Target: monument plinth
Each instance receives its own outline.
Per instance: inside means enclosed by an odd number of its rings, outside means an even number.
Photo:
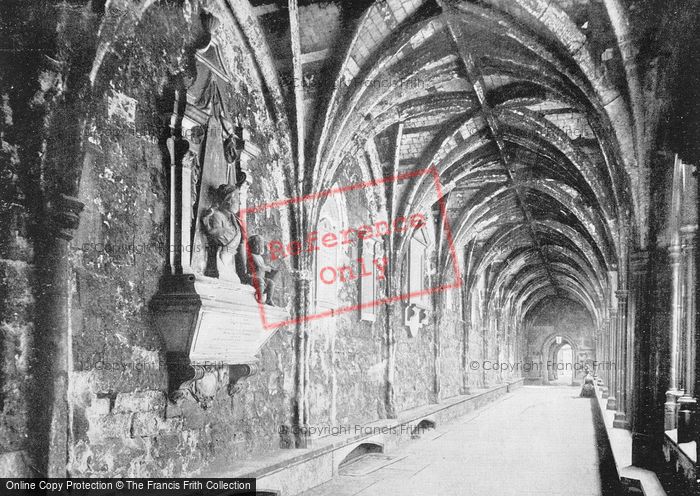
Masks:
[[[204,407],[227,377],[230,395],[236,392],[236,381],[256,373],[257,354],[274,332],[263,325],[263,302],[265,315],[283,322],[288,318],[286,310],[274,306],[274,271],[259,276],[247,265],[250,260],[265,268],[264,253],[253,250],[246,254],[249,243],[244,238],[247,229],[238,213],[247,206],[248,189],[254,178],[249,166],[261,150],[252,142],[233,100],[225,97],[233,86],[215,42],[211,40],[208,45],[196,52],[196,77],[188,83],[184,80],[175,86],[175,103],[170,121],[170,137],[167,141],[170,169],[169,262],[151,304],[154,324],[164,341],[168,367],[169,391],[173,399],[191,396]],[[251,238],[262,238],[250,232]]]
[[[230,393],[235,392],[235,383],[242,378],[255,374],[257,370],[257,354],[274,333],[276,329],[264,329],[260,305],[255,298],[255,290],[252,286],[193,274],[162,277],[159,290],[151,302],[155,325],[163,339],[165,345],[170,382],[169,391],[174,397],[178,397],[196,380],[200,379],[207,373],[223,367],[228,367]],[[286,320],[288,315],[285,309],[266,305],[264,311],[267,316],[278,321]]]

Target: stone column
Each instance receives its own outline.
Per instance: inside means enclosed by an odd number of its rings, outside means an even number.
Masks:
[[[617,398],[617,408],[613,425],[614,427],[619,428],[629,429],[629,422],[627,416],[628,391],[629,363],[629,354],[628,350],[629,338],[629,332],[627,326],[627,321],[628,299],[629,291],[624,289],[616,291],[616,295],[618,304],[617,327],[619,363],[617,369],[617,386],[616,390]]]
[[[604,367],[603,369],[606,394],[606,398],[609,396],[611,375],[610,360],[610,315],[608,309],[606,318],[604,319],[603,330],[603,359]]]
[[[172,275],[179,275],[183,273],[182,266],[182,249],[181,245],[182,233],[181,217],[182,209],[182,198],[181,194],[182,182],[182,170],[177,155],[177,144],[181,140],[177,137],[170,137],[167,141],[167,145],[170,157],[170,182],[169,201],[170,205],[169,220],[169,267]]]
[[[600,338],[599,343],[596,348],[596,361],[598,362],[596,370],[598,375],[603,382],[605,388],[607,388],[608,383],[605,371],[604,365],[602,365],[605,361],[605,346],[606,338],[607,318],[606,316],[603,320],[600,330]]]
[[[695,351],[695,337],[693,333],[696,318],[695,311],[695,294],[694,290],[695,280],[695,237],[698,225],[691,225],[681,227],[682,254],[684,261],[684,273],[680,276],[685,281],[681,283],[685,288],[685,301],[681,301],[681,320],[685,325],[682,331],[685,336],[683,343],[683,349],[679,349],[679,355],[682,354],[685,358],[683,362],[684,366],[683,370],[678,370],[678,374],[683,376],[684,395],[677,399],[676,412],[682,402],[692,402],[695,391],[695,362],[697,358]],[[676,416],[675,421],[677,425],[678,420]]]
[[[650,357],[653,346],[651,322],[652,305],[650,289],[649,254],[645,251],[636,253],[631,258],[632,288],[630,315],[630,328],[634,334],[633,348],[634,372],[632,379],[630,418],[632,433],[632,464],[643,468],[652,469],[659,464],[663,437],[663,431],[655,425],[655,408],[656,400],[651,383]]]
[[[79,222],[79,215],[84,205],[75,198],[60,194],[56,199],[49,202],[45,236],[37,250],[37,272],[40,289],[37,305],[36,332],[34,338],[34,353],[31,360],[32,394],[30,400],[29,422],[35,426],[31,442],[31,457],[34,470],[42,477],[66,477],[68,445],[68,378],[70,354],[70,312],[72,271],[69,256],[69,243]]]
[[[295,368],[296,388],[292,416],[293,429],[289,447],[307,448],[309,443],[308,432],[308,416],[309,412],[307,391],[309,378],[308,357],[309,350],[308,339],[309,327],[308,323],[304,318],[308,313],[311,301],[311,275],[309,271],[297,268],[294,272],[295,277],[296,301],[296,330],[294,338],[295,348]]]
[[[607,371],[608,380],[607,382],[609,395],[614,396],[614,362],[615,358],[613,350],[614,350],[614,332],[616,316],[614,311],[612,309],[608,309],[608,316],[606,334],[606,343]]]
[[[695,236],[697,229],[693,233],[693,263],[695,268],[693,282],[695,300],[694,303],[695,313],[693,317],[694,321],[694,340],[695,347],[694,351],[695,355],[694,368],[694,393],[697,399],[700,390],[700,312],[698,312],[698,308],[700,308],[700,292],[698,288],[699,281],[697,276],[698,258],[700,255],[700,250],[696,250],[696,238]],[[700,189],[700,181],[698,181],[698,186]]]
[[[434,311],[433,326],[433,381],[432,390],[430,396],[430,402],[436,404],[440,402],[441,382],[441,331],[442,323],[445,319],[443,312],[436,311],[439,308],[445,311],[444,299],[441,293],[437,293],[433,299],[435,312]]]
[[[489,330],[488,328],[489,322],[487,321],[482,331],[482,362],[487,359],[488,355],[488,340]],[[490,383],[487,379],[486,370],[481,366],[482,378],[482,387],[486,388],[490,387]]]
[[[598,362],[597,374],[603,380],[603,398],[607,399],[609,395],[610,377],[610,369],[608,363],[608,348],[609,336],[608,334],[610,322],[609,316],[606,316],[603,321],[600,331],[600,343],[596,350],[596,359]]]
[[[495,346],[496,344],[495,360],[500,363],[502,360],[501,353],[502,355],[502,348],[503,338],[502,329],[503,325],[502,320],[502,309],[499,305],[494,308],[495,328]],[[503,371],[499,369],[497,372],[496,383],[499,384],[503,382]]]
[[[696,269],[693,282],[694,286],[695,298],[694,304],[695,308],[694,322],[695,326],[694,332],[695,344],[695,348],[694,393],[697,396],[700,392],[700,312],[697,310],[700,309],[700,292],[698,289],[699,279],[697,276],[697,267],[700,267],[698,258],[700,255],[700,250],[697,250],[695,246],[696,242],[696,236],[697,226],[693,234],[693,263]],[[697,181],[698,191],[698,196],[700,199],[700,181]],[[700,210],[700,203],[698,203],[697,209]],[[697,216],[700,220],[700,211]],[[700,442],[697,442],[697,446],[700,446]]]
[[[384,406],[387,418],[397,418],[397,413],[395,402],[395,391],[394,386],[395,382],[397,338],[394,329],[395,312],[400,311],[401,305],[387,305],[385,314],[386,318],[384,349],[384,354],[386,362],[385,375],[384,402]],[[399,276],[394,270],[387,279],[386,296],[394,295],[394,288],[399,288]],[[391,262],[390,267],[395,266]]]
[[[619,306],[616,308],[616,317],[613,330],[615,339],[615,347],[614,349],[616,366],[613,372],[614,376],[615,389],[614,393],[616,400],[616,405],[615,410],[618,409],[621,398],[621,379],[622,377],[621,370],[623,366],[621,334]]]
[[[609,332],[609,344],[610,370],[609,374],[610,378],[609,389],[609,395],[606,407],[609,410],[617,410],[617,371],[619,364],[618,365],[617,346],[617,309],[611,307],[610,311]]]
[[[677,399],[684,394],[679,389],[679,362],[682,315],[682,286],[680,228],[682,211],[683,193],[682,184],[683,166],[681,161],[676,154],[674,162],[670,220],[670,227],[671,239],[669,248],[671,275],[671,324],[669,338],[669,388],[666,393],[666,402],[664,406],[664,418],[665,430],[675,429],[677,424]]]
[[[462,321],[463,331],[462,354],[462,371],[461,369],[462,377],[462,383],[461,394],[466,395],[470,394],[469,381],[469,340],[471,325],[470,321]]]
[[[669,249],[670,255],[672,299],[671,325],[669,343],[669,388],[666,394],[666,402],[664,406],[665,418],[664,426],[665,430],[671,430],[676,428],[677,400],[684,393],[679,390],[679,349],[680,329],[682,316],[681,289],[681,272],[680,268],[681,252],[681,247],[677,244],[673,244]]]
[[[684,373],[686,380],[684,384],[686,394],[692,396],[697,394],[697,390],[695,387],[695,363],[698,357],[695,351],[696,341],[694,334],[695,327],[696,305],[695,300],[697,296],[695,291],[696,271],[695,258],[697,225],[692,225],[681,228],[682,245],[684,254],[685,264],[685,284],[686,288],[685,311],[685,319],[684,319],[686,331],[685,350],[683,350],[686,356]]]

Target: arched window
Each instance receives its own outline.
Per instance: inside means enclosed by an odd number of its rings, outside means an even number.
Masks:
[[[378,299],[379,274],[375,261],[381,261],[383,257],[382,242],[372,239],[363,239],[361,246],[361,251],[360,256],[363,260],[363,264],[371,274],[367,276],[359,278],[360,282],[359,302],[361,319],[369,321],[375,321],[376,315],[376,306],[361,307],[363,305],[373,303]]]
[[[317,227],[318,249],[315,260],[315,296],[316,306],[319,311],[332,310],[338,308],[338,278],[335,271],[340,264],[343,247],[339,238],[334,242],[324,242],[324,236],[328,234],[336,236],[342,231],[343,225],[341,206],[335,195],[326,199],[321,209],[319,220]]]
[[[425,233],[425,229],[416,229],[410,240],[408,258],[408,284],[409,302],[425,309],[429,307],[429,298],[427,294],[417,294],[427,290],[426,277],[429,273],[429,269],[427,257],[427,253],[429,241]]]

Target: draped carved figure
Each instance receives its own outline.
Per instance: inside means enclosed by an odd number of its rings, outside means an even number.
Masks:
[[[243,261],[242,227],[237,215],[239,208],[238,186],[229,184],[221,184],[214,192],[212,205],[204,211],[201,219],[202,227],[207,239],[207,259],[204,274],[205,276],[218,278],[225,281],[246,282],[247,276],[239,271]]]

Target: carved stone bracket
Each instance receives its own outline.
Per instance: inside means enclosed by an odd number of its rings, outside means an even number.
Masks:
[[[195,381],[202,379],[206,373],[206,369],[203,365],[191,364],[189,358],[183,354],[171,352],[167,354],[166,362],[169,380],[169,387],[168,391],[171,401],[177,401],[191,395],[195,397],[192,387]]]
[[[265,328],[261,319],[260,308],[254,297],[254,289],[250,286],[229,282],[194,274],[164,276],[161,280],[159,290],[151,302],[155,325],[163,338],[166,349],[170,397],[173,401],[191,397],[205,409],[209,400],[203,396],[215,396],[212,392],[204,392],[220,379],[220,374],[211,372],[228,366],[228,393],[232,395],[239,391],[241,379],[254,375],[258,372],[256,355],[276,330]],[[287,312],[279,307],[265,306],[265,314],[271,323],[289,319]]]
[[[73,239],[73,233],[79,224],[80,215],[85,205],[76,198],[64,194],[60,194],[53,200],[48,205],[51,217],[51,223],[57,237],[69,241]]]
[[[254,363],[248,364],[238,364],[229,366],[229,375],[228,392],[229,396],[233,396],[241,390],[241,386],[238,381],[257,374],[259,370],[258,364]]]
[[[167,360],[167,366],[169,381],[169,388],[168,393],[171,401],[177,402],[183,399],[191,398],[205,408],[209,401],[194,390],[195,382],[204,379],[207,374],[216,373],[217,368],[216,364],[209,365],[191,362],[187,356],[179,353],[168,353]],[[259,370],[257,363],[240,364],[228,365],[228,379],[227,392],[230,397],[241,391],[242,386],[240,382],[244,379],[257,374]]]
[[[427,311],[417,305],[412,303],[407,305],[404,310],[404,324],[409,330],[409,336],[412,337],[416,336],[420,329],[424,326],[427,321]]]

